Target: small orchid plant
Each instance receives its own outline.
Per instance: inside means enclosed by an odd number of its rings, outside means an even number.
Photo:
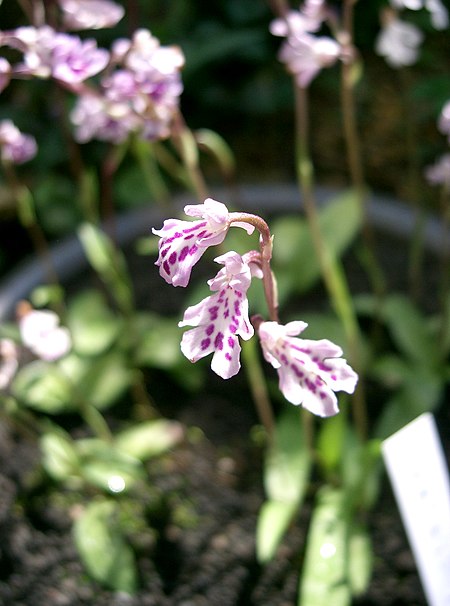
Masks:
[[[166,220],[161,230],[153,230],[153,234],[160,236],[158,264],[162,278],[174,286],[188,286],[192,268],[210,246],[222,244],[231,226],[243,228],[250,234],[257,228],[260,236],[260,251],[250,250],[242,256],[232,250],[215,258],[216,262],[224,266],[208,283],[212,294],[196,305],[187,308],[179,327],[194,326],[184,334],[181,343],[181,351],[192,363],[212,353],[211,369],[221,377],[227,379],[237,374],[240,368],[240,348],[238,336],[245,340],[252,338],[256,330],[259,337],[264,357],[278,372],[280,389],[287,400],[295,405],[302,404],[304,408],[317,415],[326,417],[339,413],[335,391],[354,392],[358,376],[342,357],[342,349],[325,339],[317,341],[296,338],[308,325],[303,321],[294,321],[282,326],[278,319],[277,287],[270,264],[273,242],[268,226],[261,217],[247,213],[229,212],[223,203],[207,198],[203,204],[186,206],[184,210],[188,216],[199,217],[197,221],[190,222],[173,219]],[[252,278],[262,279],[270,321],[266,321],[260,316],[249,317],[249,306],[247,294]]]
[[[71,182],[69,198],[78,202],[77,236],[103,287],[66,300],[51,258],[45,224],[48,214],[37,209],[38,184],[27,178],[26,167],[46,145],[37,135],[25,133],[15,123],[18,110],[0,120],[0,165],[14,209],[47,269],[48,284],[35,290],[28,301],[17,301],[15,321],[0,327],[0,399],[4,412],[28,430],[38,431],[44,469],[55,482],[82,495],[73,534],[82,559],[92,578],[113,589],[132,593],[138,586],[138,574],[126,530],[114,521],[129,516],[126,499],[135,498],[131,523],[148,533],[144,501],[148,488],[147,459],[170,452],[188,433],[180,423],[161,418],[149,391],[142,368],[149,367],[171,373],[184,386],[200,388],[190,364],[212,355],[211,370],[224,380],[236,376],[243,365],[261,422],[260,443],[265,445],[263,478],[266,500],[261,504],[256,531],[256,556],[261,565],[271,560],[307,496],[315,501],[299,588],[300,606],[349,606],[353,596],[363,594],[370,580],[372,553],[367,517],[377,498],[380,472],[380,441],[423,410],[433,410],[441,398],[448,371],[446,358],[450,349],[448,259],[443,255],[442,315],[429,324],[408,297],[387,294],[367,219],[368,188],[365,182],[355,94],[362,71],[362,58],[354,40],[355,0],[343,0],[339,9],[324,0],[305,0],[295,9],[285,0],[269,0],[270,14],[265,27],[280,43],[278,58],[292,79],[294,93],[295,167],[305,218],[290,217],[283,227],[211,197],[200,166],[199,149],[210,152],[227,178],[232,171],[231,151],[216,132],[190,130],[181,111],[182,71],[187,60],[179,45],[166,46],[144,26],[113,40],[108,50],[99,45],[95,32],[116,27],[126,14],[123,4],[110,0],[19,0],[27,24],[0,31],[0,94],[6,98],[15,85],[44,82],[58,106],[50,116],[58,119]],[[198,261],[208,264],[209,248],[216,246],[218,271],[207,280],[208,295],[175,318],[137,311],[125,256],[116,242],[114,230],[119,171],[128,159],[141,168],[147,194],[156,202],[170,202],[174,182],[188,188],[194,202],[185,206],[183,219],[168,205],[146,242],[161,276],[171,286],[186,288],[194,281]],[[324,69],[340,68],[343,134],[351,190],[322,208],[317,204],[308,115],[310,91]],[[380,9],[373,51],[394,70],[408,70],[418,61],[426,36],[414,16],[438,31],[449,27],[448,11],[440,0],[385,0]],[[333,312],[309,318],[304,313],[279,319],[288,296],[301,296],[314,280],[321,278]],[[363,298],[352,295],[341,259],[345,246],[361,231],[362,263],[374,293]],[[450,155],[448,151],[424,172],[429,184],[442,186],[441,214],[449,227]],[[366,408],[366,378],[396,388],[372,423]],[[361,329],[360,317],[387,332],[397,352],[379,352]],[[65,412],[78,413],[88,437],[76,438],[54,419]],[[104,411],[126,399],[130,422],[115,430]],[[450,140],[450,103],[439,106],[438,130]],[[289,403],[276,418],[270,402],[281,394]],[[254,285],[263,292],[262,311],[251,296]],[[228,244],[237,232],[245,242],[244,249]],[[256,232],[260,240],[257,250],[246,244]],[[85,147],[94,146],[92,166]],[[277,251],[285,248],[284,260],[277,262]],[[319,481],[309,483],[313,468]],[[271,390],[273,376],[280,390]],[[88,501],[93,489],[99,499]],[[275,370],[263,370],[263,360]]]

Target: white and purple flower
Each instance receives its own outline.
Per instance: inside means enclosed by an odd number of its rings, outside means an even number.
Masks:
[[[3,161],[15,164],[21,164],[30,160],[37,154],[37,146],[36,141],[33,136],[22,133],[14,124],[11,120],[0,121],[0,154]]]
[[[63,21],[66,28],[72,30],[95,29],[101,29],[114,26],[121,20],[125,12],[124,8],[120,5],[110,0],[58,0],[58,3],[63,13]]]
[[[98,48],[95,39],[82,40],[77,36],[61,33],[46,25],[39,27],[23,26],[3,34],[0,41],[2,45],[9,46],[18,50],[23,53],[23,63],[17,65],[14,70],[18,74],[43,78],[53,77],[67,84],[79,83],[97,74],[105,68],[109,61],[109,53],[104,49]]]
[[[198,261],[209,246],[221,244],[225,238],[231,223],[231,217],[226,206],[222,203],[208,197],[203,204],[185,206],[184,211],[188,216],[199,217],[197,221],[184,221],[176,219],[165,220],[161,230],[152,229],[153,233],[161,238],[159,245],[159,257],[155,264],[159,267],[160,274],[170,285],[186,287],[189,281],[192,268]],[[253,232],[253,226],[243,223],[234,223],[246,229],[249,234]]]
[[[335,391],[344,391],[351,394],[355,389],[358,376],[342,357],[342,349],[325,338],[319,341],[296,338],[307,326],[306,322],[294,321],[282,326],[276,322],[263,322],[257,327],[263,352],[265,359],[277,370],[279,377],[279,387],[286,399],[294,405],[301,405],[311,412],[319,416],[326,417],[334,415],[339,412]]]
[[[391,67],[396,68],[412,65],[417,61],[419,53],[419,47],[423,40],[423,34],[420,29],[411,23],[402,20],[387,13],[386,22],[377,37],[375,50],[380,55],[384,57],[386,61]]]
[[[157,38],[146,29],[138,29],[131,39],[119,39],[114,42],[111,52],[111,64],[114,68],[101,78],[98,89],[80,95],[70,116],[75,128],[76,139],[82,143],[94,138],[117,143],[123,142],[133,133],[144,139],[153,141],[164,139],[170,136],[174,117],[178,109],[180,96],[183,89],[180,71],[184,64],[184,55],[178,46],[162,46]]]
[[[35,355],[39,358],[46,361],[55,361],[63,357],[70,351],[71,345],[71,338],[68,329],[60,326],[60,321],[57,315],[53,312],[49,310],[34,310],[25,303],[22,303],[19,315],[19,327],[22,343]]]
[[[212,353],[213,357],[211,363],[212,370],[222,378],[227,379],[237,374],[240,368],[240,347],[238,336],[246,340],[250,339],[254,333],[254,329],[248,317],[248,300],[246,294],[251,282],[252,275],[260,276],[257,267],[233,250],[216,258],[215,261],[224,265],[215,277],[207,282],[211,290],[216,292],[195,305],[187,308],[179,327],[193,326],[196,327],[184,333],[181,343],[181,351],[192,363]]]

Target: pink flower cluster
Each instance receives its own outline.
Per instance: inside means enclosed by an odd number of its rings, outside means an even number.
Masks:
[[[184,63],[184,55],[178,47],[160,45],[159,41],[146,29],[138,29],[130,39],[119,39],[114,42],[111,51],[98,47],[95,38],[84,38],[58,30],[44,24],[38,27],[24,26],[8,31],[0,32],[0,46],[12,48],[21,53],[21,60],[13,66],[5,57],[0,57],[0,92],[9,84],[12,78],[52,78],[65,88],[76,94],[76,101],[70,117],[75,129],[75,137],[81,144],[95,138],[116,143],[124,142],[132,133],[149,140],[165,139],[170,135],[173,121],[179,105],[179,98],[183,88],[180,73]],[[97,29],[114,25],[121,19],[124,13],[124,8],[110,0],[59,0],[61,28],[68,29]]]
[[[167,219],[160,230],[152,230],[159,238],[159,254],[156,264],[165,281],[175,286],[187,286],[194,266],[209,246],[222,244],[231,226],[241,227],[251,234],[256,227],[260,233],[260,251],[250,251],[243,255],[231,250],[214,259],[223,266],[214,278],[207,282],[212,293],[197,304],[186,308],[180,327],[192,327],[183,334],[180,351],[192,362],[212,354],[211,369],[226,380],[240,371],[240,345],[238,337],[248,341],[257,330],[264,357],[278,372],[280,389],[286,399],[295,405],[301,405],[320,417],[334,415],[339,411],[335,391],[354,392],[358,376],[342,357],[342,349],[327,340],[312,341],[295,337],[307,327],[306,323],[299,321],[281,325],[276,316],[265,322],[259,315],[249,319],[249,304],[247,293],[252,279],[274,280],[268,261],[270,261],[272,240],[266,224],[259,216],[242,213],[230,213],[224,204],[209,198],[202,204],[185,206],[185,214],[198,219],[191,221]],[[277,317],[275,301],[268,301],[268,307]],[[265,292],[276,293],[274,286]]]
[[[71,114],[71,120],[76,129],[75,133],[78,142],[85,142],[94,138],[119,143],[123,141],[132,133],[136,133],[143,139],[156,140],[166,138],[170,135],[172,122],[179,105],[179,98],[183,88],[180,75],[180,71],[184,64],[184,57],[180,49],[174,46],[169,47],[161,46],[158,40],[147,30],[141,29],[135,32],[131,40],[121,39],[116,41],[112,48],[110,66],[115,68],[102,77],[98,88],[89,90],[79,95],[78,100]]]
[[[294,75],[300,87],[306,89],[322,68],[332,66],[342,55],[341,45],[335,39],[328,36],[321,36],[315,35],[321,28],[327,16],[328,10],[325,5],[325,0],[306,0],[298,11],[290,11],[284,18],[276,19],[271,23],[270,30],[273,35],[285,37],[285,41],[280,49],[279,58],[286,66],[289,72]]]
[[[109,54],[106,50],[97,48],[97,42],[93,39],[83,40],[77,36],[58,32],[48,25],[44,25],[40,27],[26,26],[0,34],[0,44],[14,48],[20,51],[23,56],[23,61],[15,66],[12,71],[14,75],[44,78],[53,78],[67,85],[76,85],[97,74],[105,68],[109,61]]]

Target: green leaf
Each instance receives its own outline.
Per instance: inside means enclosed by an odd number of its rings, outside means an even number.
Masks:
[[[124,492],[137,483],[145,478],[144,470],[139,460],[121,451],[114,445],[109,444],[97,438],[91,438],[89,439],[79,440],[75,443],[77,452],[80,460],[80,472],[83,478],[88,482],[108,492],[115,493]]]
[[[444,387],[444,377],[432,372],[421,366],[417,367],[412,367],[407,381],[397,393],[385,403],[383,410],[377,422],[375,429],[375,435],[381,439],[385,439],[400,429],[421,414],[425,412],[432,412],[438,406],[441,401]]]
[[[42,463],[47,473],[54,479],[59,481],[68,479],[78,473],[79,469],[79,459],[73,441],[67,433],[60,429],[46,432],[40,437],[40,446],[42,453]]]
[[[340,463],[344,447],[347,430],[347,424],[345,414],[341,413],[332,417],[323,420],[318,438],[317,449],[320,462],[328,474],[334,472],[338,467]]]
[[[410,358],[428,366],[435,364],[440,359],[439,343],[432,336],[429,330],[425,319],[414,305],[406,296],[400,295],[393,295],[387,298],[382,308],[382,314],[400,351]]]
[[[118,591],[122,591],[133,594],[137,587],[137,571],[133,552],[128,544],[118,523],[119,519],[119,512],[118,507],[113,501],[97,501],[88,505],[82,514],[75,522],[73,529],[75,543],[82,561],[88,572],[94,579],[106,587]]]
[[[55,414],[65,412],[74,408],[74,403],[72,397],[72,391],[70,383],[57,366],[39,360],[31,363],[21,369],[16,376],[12,385],[12,393],[17,399],[26,405],[38,411],[50,414]]]
[[[411,371],[411,367],[410,363],[397,355],[393,354],[386,354],[375,359],[370,369],[371,376],[381,382],[387,387],[392,389],[400,387],[407,381]]]
[[[103,410],[115,403],[124,393],[126,389],[130,386],[132,378],[132,374],[127,365],[127,361],[123,352],[113,351],[91,363],[87,370],[79,387],[80,391],[84,394],[84,398],[90,402],[96,408]]]
[[[67,324],[71,331],[74,350],[81,355],[92,356],[101,354],[109,348],[117,338],[122,327],[122,323],[112,312],[108,307],[103,297],[99,291],[90,290],[79,294],[71,300],[68,310],[67,317]]]
[[[78,230],[80,240],[86,255],[91,265],[97,272],[106,285],[108,286],[119,308],[125,313],[130,312],[133,307],[131,283],[128,274],[125,259],[120,250],[115,246],[113,242],[106,234],[93,224],[89,223],[84,223]]]
[[[342,491],[325,485],[317,495],[317,500],[313,513],[308,534],[305,561],[300,580],[299,606],[349,606],[351,602],[351,592],[347,577],[347,541],[348,523],[343,505],[344,501],[344,495]]]
[[[280,543],[294,516],[298,509],[297,502],[286,502],[267,500],[262,506],[259,512],[256,533],[256,551],[258,562],[263,564],[268,562],[273,558]]]
[[[275,222],[272,231],[274,235],[274,271],[277,276],[280,300],[281,304],[293,289],[303,292],[311,287],[320,276],[321,270],[307,222],[297,216],[292,217],[284,217]],[[361,224],[361,212],[357,194],[350,190],[327,202],[319,212],[319,224],[323,238],[326,243],[328,253],[331,258],[339,258],[354,238]]]
[[[348,573],[351,591],[354,596],[360,596],[366,591],[369,585],[372,574],[373,564],[373,552],[371,539],[367,528],[359,524],[353,523],[350,527],[349,531],[348,562]]]
[[[328,246],[330,251],[335,257],[339,257],[345,250],[355,237],[361,225],[362,218],[361,207],[358,194],[351,189],[342,193],[327,201],[320,213],[320,226],[322,231],[322,235]]]
[[[163,419],[148,421],[127,429],[117,434],[115,438],[115,446],[119,451],[142,461],[162,454],[173,447],[180,442],[184,434],[183,427],[179,422]]]
[[[235,171],[235,159],[232,150],[222,136],[212,130],[203,128],[195,131],[194,135],[200,148],[208,152],[216,159],[223,174],[229,178]]]
[[[311,464],[311,457],[305,441],[298,408],[287,408],[278,421],[275,432],[273,446],[269,448],[265,462],[264,477],[265,490],[269,500],[300,503],[304,496],[307,486]]]
[[[134,321],[134,330],[138,340],[135,349],[135,357],[136,361],[139,366],[147,365],[157,368],[166,369],[170,368],[179,362],[181,357],[180,344],[180,331],[177,319],[173,318],[165,318],[157,314],[149,313],[140,313],[135,316]]]
[[[345,437],[345,447],[342,452],[341,469],[341,478],[346,491],[347,505],[348,510],[369,510],[374,504],[379,494],[382,468],[380,440],[374,439],[361,442],[353,427],[348,427]]]

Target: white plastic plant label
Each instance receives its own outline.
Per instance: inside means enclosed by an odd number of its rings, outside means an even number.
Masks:
[[[442,446],[433,416],[427,413],[420,416],[384,441],[382,445],[383,456],[404,525],[416,562],[426,597],[430,606],[450,606],[450,487],[449,474]]]

